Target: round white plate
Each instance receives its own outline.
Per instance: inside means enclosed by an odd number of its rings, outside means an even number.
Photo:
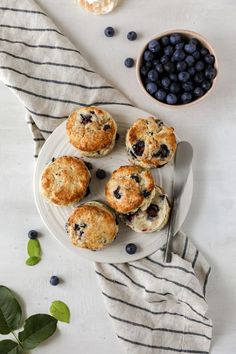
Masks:
[[[81,156],[78,152],[69,142],[65,132],[65,121],[51,134],[45,143],[39,155],[35,170],[34,179],[34,192],[36,204],[40,215],[43,221],[50,232],[60,243],[77,255],[99,262],[114,263],[119,263],[133,261],[144,257],[154,252],[165,243],[167,228],[161,231],[148,234],[136,233],[129,228],[120,223],[120,228],[119,233],[115,241],[108,247],[96,252],[78,248],[72,245],[65,230],[65,225],[69,215],[72,211],[74,207],[58,207],[47,203],[41,196],[39,192],[39,182],[42,170],[49,163],[53,157],[57,157],[65,155]],[[104,200],[104,186],[108,179],[111,172],[120,166],[129,164],[125,149],[125,134],[128,128],[137,118],[143,117],[151,115],[139,109],[127,106],[118,106],[109,105],[102,107],[106,110],[110,112],[117,122],[120,138],[112,152],[108,155],[102,158],[84,158],[85,161],[90,161],[94,167],[91,171],[92,179],[90,186],[91,192],[83,201],[96,200]],[[181,201],[176,230],[179,230],[187,215],[190,205],[192,196],[193,182],[192,169],[191,171]],[[173,175],[173,164],[168,164],[162,168],[152,170],[153,175],[157,184],[163,187],[167,194],[170,195],[170,188]],[[133,255],[126,254],[125,247],[129,242],[137,244],[137,252]],[[108,177],[104,180],[100,180],[96,178],[95,172],[97,168],[103,168],[107,173]]]

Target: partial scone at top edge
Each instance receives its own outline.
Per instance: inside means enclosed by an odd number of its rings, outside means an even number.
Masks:
[[[115,170],[112,174],[106,185],[105,189],[105,193],[107,201],[111,208],[112,208],[119,213],[127,214],[126,213],[134,212],[140,208],[144,209],[148,207],[155,193],[155,185],[153,177],[149,170],[145,170],[138,166],[130,165],[122,166]]]
[[[46,166],[42,172],[40,180],[40,191],[43,197],[50,203],[60,206],[65,206],[72,205],[80,201],[85,195],[91,179],[90,173],[84,162],[80,159],[76,157],[72,156],[62,156],[55,159],[49,164]]]
[[[96,201],[90,201],[79,206],[73,211],[68,220],[67,227],[67,231],[72,244],[78,247],[85,248],[92,250],[97,250],[101,249],[110,244],[114,241],[118,232],[118,224],[114,213],[103,203]]]
[[[150,168],[161,167],[168,163],[173,157],[175,153],[177,144],[176,139],[174,132],[174,128],[166,126],[162,121],[157,118],[149,116],[151,117],[141,118],[134,122],[134,123],[128,130],[126,136],[126,147],[129,159],[131,163],[138,165],[144,168]]]
[[[113,148],[115,144],[117,129],[117,125],[115,121],[110,114],[110,113],[98,107],[91,106],[77,109],[70,114],[67,120],[66,127],[66,132],[69,138],[70,143],[77,149],[79,150],[82,155],[89,157],[101,157],[107,155]]]

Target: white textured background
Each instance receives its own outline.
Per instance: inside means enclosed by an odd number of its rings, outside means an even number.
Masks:
[[[123,0],[122,5],[113,13],[107,16],[95,17],[85,12],[74,4],[72,0],[39,0],[40,4],[52,17],[64,33],[69,36],[92,65],[96,69],[125,93],[138,106],[159,116],[175,126],[178,133],[193,144],[195,153],[194,162],[194,195],[191,210],[183,228],[209,260],[213,268],[208,290],[209,312],[214,322],[214,339],[212,349],[212,354],[234,354],[236,350],[236,179],[236,53],[235,45],[236,31],[236,0]],[[55,337],[34,351],[36,353],[53,354],[77,353],[84,354],[122,354],[108,317],[104,310],[102,299],[97,286],[92,264],[82,259],[77,259],[55,242],[44,228],[35,208],[32,190],[33,158],[33,146],[30,135],[24,122],[24,109],[11,93],[0,82],[0,196],[1,200],[0,213],[0,283],[10,287],[20,294],[26,307],[27,315],[39,312],[47,312],[51,301],[57,299],[64,300],[71,308],[72,318],[70,325],[59,324],[60,329]],[[216,89],[206,101],[180,110],[163,109],[148,100],[137,84],[134,70],[124,68],[122,63],[125,57],[130,56],[136,57],[139,50],[148,38],[160,32],[172,28],[184,28],[196,31],[207,37],[217,52],[220,68]],[[41,243],[43,250],[43,260],[38,266],[31,268],[24,265],[26,254],[27,233],[32,227],[42,232]],[[114,26],[119,33],[112,39],[104,38],[103,31],[108,24]],[[64,279],[63,284],[53,288],[47,281],[52,274],[56,274]],[[126,40],[126,33],[131,30],[137,30],[140,39],[132,43]]]

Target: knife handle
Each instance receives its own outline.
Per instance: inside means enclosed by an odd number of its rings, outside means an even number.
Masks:
[[[171,261],[171,240],[174,235],[175,224],[177,211],[178,205],[178,199],[174,197],[171,210],[170,218],[167,235],[167,239],[166,248],[164,252],[164,257],[163,259],[164,263],[170,263]]]

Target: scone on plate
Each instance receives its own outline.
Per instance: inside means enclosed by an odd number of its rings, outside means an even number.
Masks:
[[[152,168],[161,167],[170,161],[175,153],[177,144],[176,139],[173,128],[167,126],[160,120],[154,117],[139,118],[129,129],[126,136],[126,146],[129,159],[132,164],[138,165],[144,168]]]
[[[98,107],[90,106],[92,107],[84,107],[76,110],[69,115],[66,126],[66,132],[69,138],[70,143],[77,149],[79,150],[82,155],[89,157],[101,157],[107,155],[113,148],[115,144],[117,129],[116,123],[110,114],[104,110]]]
[[[75,246],[92,250],[99,250],[112,243],[116,236],[118,232],[118,224],[115,216],[111,210],[104,204],[96,201],[92,201],[83,204],[77,207],[72,213],[69,218],[66,226],[69,237],[71,241]]]
[[[128,226],[136,232],[150,233],[156,231],[162,230],[167,223],[169,219],[170,211],[170,207],[169,202],[167,196],[164,192],[160,187],[156,186],[155,190],[155,194],[149,206],[146,210],[139,210],[135,213],[121,216],[122,221]]]
[[[106,185],[105,189],[105,193],[108,204],[115,210],[119,213],[127,214],[126,213],[134,212],[140,208],[145,210],[149,205],[155,193],[155,185],[153,177],[150,171],[144,169],[138,166],[130,166],[122,166],[115,170],[112,174],[109,180]]]
[[[40,181],[40,191],[43,197],[50,203],[60,206],[66,206],[71,205],[80,201],[85,195],[87,191],[91,178],[90,172],[83,161],[76,157],[70,156],[63,156],[52,160],[50,164],[45,167],[42,173]]]

